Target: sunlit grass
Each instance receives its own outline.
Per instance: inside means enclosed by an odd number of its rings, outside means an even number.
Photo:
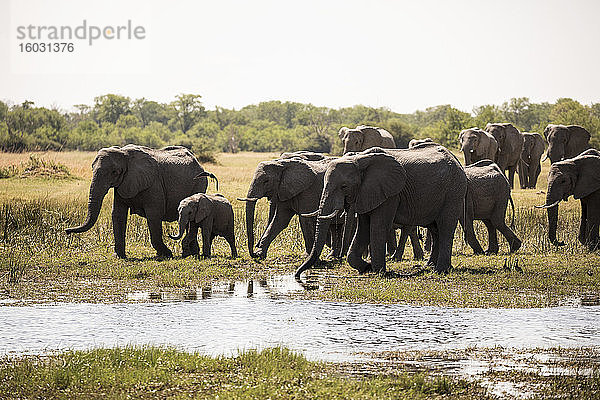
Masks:
[[[239,258],[231,261],[228,244],[218,237],[213,244],[213,258],[207,261],[193,258],[155,261],[145,219],[134,215],[129,217],[127,232],[127,261],[113,257],[112,224],[110,218],[112,191],[106,196],[98,222],[88,233],[66,236],[64,228],[82,223],[85,218],[91,163],[95,153],[68,152],[39,155],[64,164],[80,179],[72,180],[41,178],[22,179],[17,177],[0,180],[0,293],[18,298],[87,300],[92,301],[122,301],[125,297],[124,287],[196,287],[218,279],[236,279],[280,273],[291,273],[302,263],[304,247],[297,219],[272,243],[267,260],[258,262],[249,258],[246,238],[244,204],[235,199],[245,195],[255,167],[260,161],[272,158],[277,154],[246,153],[218,155],[218,164],[205,164],[205,169],[219,176],[221,193],[228,197],[234,207],[236,236]],[[578,243],[579,203],[572,200],[560,205],[558,236],[568,244],[557,249],[547,240],[546,212],[532,207],[545,201],[545,178],[549,165],[546,161],[536,189],[515,189],[513,193],[516,209],[515,232],[523,241],[523,247],[515,255],[508,255],[508,245],[500,234],[501,253],[496,256],[475,256],[462,238],[462,229],[457,229],[454,242],[453,269],[447,276],[428,273],[418,277],[389,279],[370,276],[366,279],[356,279],[356,273],[345,262],[335,267],[336,282],[324,291],[307,293],[307,297],[350,301],[397,302],[454,306],[499,307],[523,307],[556,305],[585,293],[600,293],[600,254],[590,253]],[[255,230],[259,236],[265,229],[268,210],[266,200],[260,200],[257,206]],[[412,251],[408,245],[403,262],[388,262],[388,269],[394,271],[413,271]],[[10,165],[29,159],[27,154],[1,154],[2,165]],[[482,224],[477,222],[476,230],[483,247],[487,246],[487,234]],[[180,244],[165,237],[165,242],[176,255],[181,253]],[[165,232],[176,232],[175,223],[165,223]],[[517,263],[522,272],[503,267]],[[211,182],[209,192],[216,190]]]
[[[316,398],[339,399],[371,399],[424,398],[446,396],[457,398],[481,398],[484,394],[484,389],[476,383],[443,376],[435,377],[424,374],[402,374],[394,376],[375,376],[362,379],[353,379],[339,374],[334,365],[308,361],[303,356],[282,348],[267,349],[260,351],[250,350],[233,357],[209,357],[168,348],[146,347],[126,347],[83,351],[71,351],[55,355],[41,357],[5,358],[0,361],[0,397],[22,398],[195,398],[244,399],[312,399]]]

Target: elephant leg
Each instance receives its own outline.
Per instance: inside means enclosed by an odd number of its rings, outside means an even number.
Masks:
[[[458,216],[449,214],[451,215],[444,215],[442,219],[437,223],[438,227],[438,257],[435,266],[436,272],[441,273],[449,271],[452,266],[451,261],[452,250],[454,234],[458,221]]]
[[[266,259],[268,248],[272,242],[282,230],[286,228],[294,215],[294,211],[286,207],[277,207],[273,218],[265,231],[258,244],[256,254],[259,258]]]
[[[163,240],[163,236],[162,223],[161,219],[147,214],[147,220],[148,226],[150,233],[151,243],[154,249],[156,250],[159,257],[170,258],[174,257],[171,251],[164,243]]]
[[[123,259],[126,258],[125,249],[125,236],[127,224],[128,214],[129,209],[126,205],[115,199],[113,205],[112,214],[112,218],[114,241],[114,249],[117,256],[118,257]]]
[[[210,226],[205,225],[201,227],[202,235],[202,257],[208,258],[211,257],[211,253],[212,241],[214,237]]]
[[[231,257],[233,258],[237,258],[238,256],[236,247],[235,242],[235,234],[233,224],[227,231],[227,232],[224,236],[230,247],[231,251]]]
[[[370,264],[363,260],[362,255],[366,250],[369,245],[370,237],[370,217],[366,214],[362,214],[358,216],[356,232],[349,249],[347,260],[350,266],[356,269],[361,274],[371,271],[371,264]]]
[[[401,228],[401,232],[396,249],[392,257],[393,259],[397,261],[401,261],[402,260],[405,247],[407,239],[408,239],[408,233],[406,228]],[[411,241],[412,243],[412,239],[411,237]]]
[[[529,172],[530,170],[528,166],[526,166],[524,161],[520,160],[518,163],[518,173],[520,186],[521,190],[529,187]]]
[[[426,251],[431,252],[432,250],[432,236],[430,231],[427,227],[426,229],[426,233],[425,248]]]
[[[387,235],[386,244],[386,254],[391,256],[393,255],[395,251],[397,246],[396,235],[395,231],[392,227]]]
[[[485,253],[488,255],[493,254],[498,254],[499,248],[496,228],[489,219],[485,219],[481,221],[485,224],[488,231],[488,248]]]
[[[331,224],[330,228],[332,236],[332,248],[330,256],[338,259],[342,257],[343,239],[343,224]]]
[[[586,225],[587,231],[586,236],[589,250],[592,251],[598,250],[600,243],[599,233],[600,227],[600,206],[597,200],[595,203],[591,202],[587,206],[587,214],[586,212],[587,220]],[[595,196],[600,198],[600,195]]]
[[[514,187],[514,177],[516,169],[516,166],[510,166],[508,169],[508,178],[510,185],[511,189],[515,188]]]
[[[522,242],[517,236],[512,229],[505,224],[504,215],[501,216],[497,216],[491,221],[493,226],[504,236],[507,241],[509,245],[510,251],[511,253],[515,252],[521,248]]]
[[[346,210],[346,216],[344,222],[342,238],[342,256],[347,256],[351,243],[356,232],[357,218],[352,210]]]
[[[384,273],[386,270],[386,247],[391,239],[390,232],[394,237],[393,243],[395,247],[395,232],[392,227],[393,220],[389,217],[395,214],[398,204],[398,198],[395,196],[386,201],[370,213],[370,238],[371,260],[371,267],[374,273]],[[387,241],[381,239],[387,237]]]
[[[587,212],[587,202],[583,201],[581,201],[581,214],[579,231],[578,240],[579,240],[581,244],[586,245],[587,243],[587,219],[588,221]]]
[[[312,249],[314,243],[315,225],[315,218],[306,218],[300,216],[299,219],[300,226],[304,241],[305,247],[305,257],[307,257],[310,253]]]
[[[410,237],[411,243],[413,250],[413,259],[416,260],[422,260],[424,259],[424,255],[423,250],[421,246],[419,237],[416,226],[409,228],[408,236]]]
[[[541,172],[541,166],[539,160],[536,164],[537,166],[530,180],[530,187],[534,189],[535,189],[537,185],[537,181]]]
[[[439,234],[437,222],[435,222],[427,226],[428,233],[431,237],[431,250],[430,257],[427,263],[427,266],[435,267],[438,258],[439,252],[439,240],[438,232]]]
[[[198,229],[198,224],[194,222],[189,222],[188,227],[187,233],[182,241],[182,257],[187,257],[191,255],[199,255],[199,244],[197,239]]]
[[[460,221],[464,231],[465,237],[465,241],[466,239],[468,245],[472,248],[475,254],[484,254],[483,250],[480,243],[477,238],[474,231],[473,219],[470,217],[468,217],[463,221],[462,217]]]

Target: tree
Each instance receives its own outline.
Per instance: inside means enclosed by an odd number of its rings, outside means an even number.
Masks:
[[[171,106],[175,112],[177,123],[182,132],[185,133],[197,122],[206,115],[205,109],[200,100],[201,96],[192,94],[178,94],[174,102],[171,103]]]
[[[96,117],[96,121],[102,124],[103,123],[107,122],[115,124],[121,116],[131,114],[131,106],[130,108],[131,101],[129,97],[112,94],[105,95],[94,98],[95,105],[94,106],[94,112]]]

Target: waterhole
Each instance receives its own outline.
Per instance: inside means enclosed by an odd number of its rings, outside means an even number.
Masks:
[[[131,293],[132,302],[113,304],[61,303],[20,306],[0,306],[0,354],[42,353],[61,349],[83,349],[100,346],[151,345],[167,345],[211,355],[234,355],[240,350],[281,345],[302,352],[309,358],[331,361],[353,361],[360,352],[461,349],[474,346],[531,348],[596,346],[600,335],[600,308],[568,306],[536,309],[479,309],[367,304],[297,300],[290,298],[289,293],[307,289],[290,278],[286,281],[277,280],[216,283],[207,288],[175,295],[145,292]]]

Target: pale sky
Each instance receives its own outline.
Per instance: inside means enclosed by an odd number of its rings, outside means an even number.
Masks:
[[[268,100],[295,101],[336,108],[361,104],[407,113],[439,104],[451,104],[465,111],[482,104],[499,104],[513,97],[529,97],[533,102],[553,101],[561,97],[571,97],[585,104],[600,101],[600,0],[437,1],[345,0],[147,1],[1,0],[0,8],[0,99],[18,104],[27,99],[44,106],[57,105],[66,110],[79,103],[92,104],[95,96],[110,93],[170,103],[178,93],[200,93],[206,106],[240,107]],[[91,47],[84,41],[75,42],[75,52],[68,54],[19,54],[16,27],[24,24],[80,26],[84,18],[90,24],[104,26],[131,22],[144,26],[146,38],[138,41],[99,41]]]

